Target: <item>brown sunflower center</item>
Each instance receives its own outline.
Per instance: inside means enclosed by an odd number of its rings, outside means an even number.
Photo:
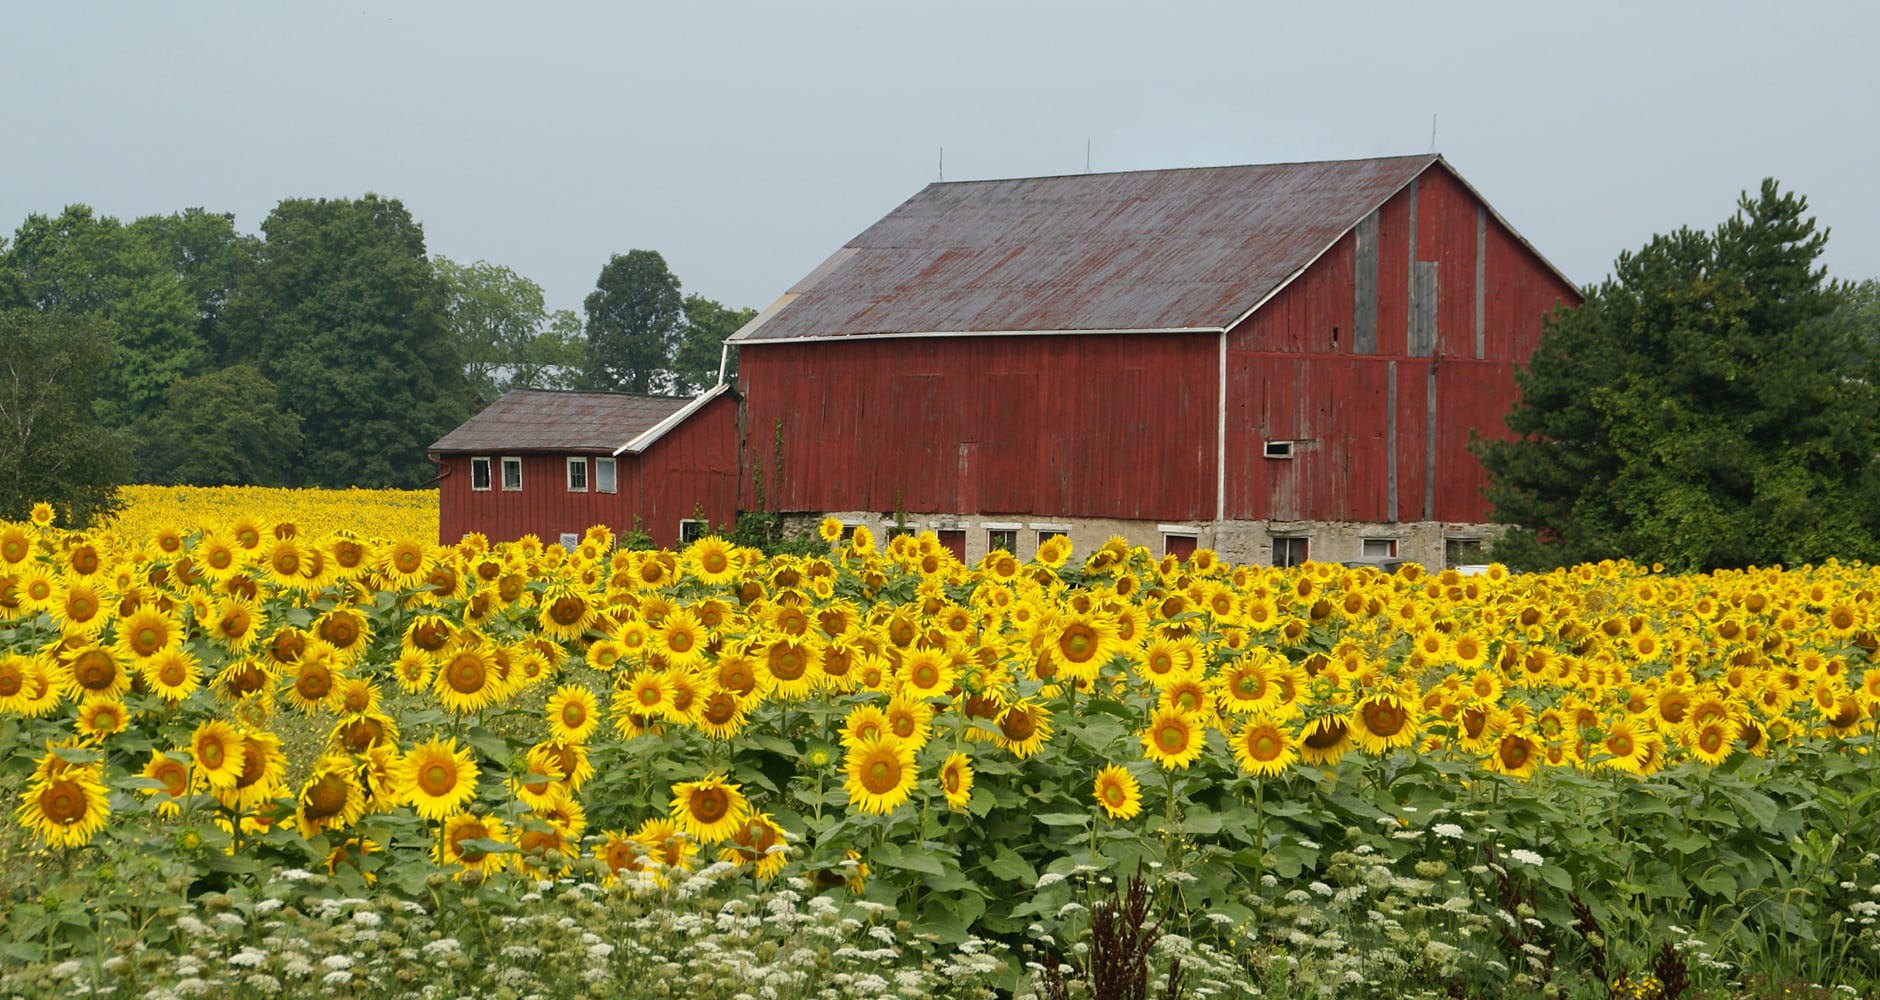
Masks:
[[[323,665],[316,663],[304,663],[296,674],[294,689],[301,698],[307,701],[321,701],[332,691],[333,679],[330,671]]]
[[[1396,735],[1403,730],[1407,722],[1406,712],[1399,706],[1389,701],[1375,701],[1366,704],[1362,713],[1365,726],[1373,735],[1387,739]]]
[[[453,789],[456,783],[456,769],[448,763],[443,761],[433,761],[425,764],[419,771],[417,781],[419,787],[425,794],[435,797],[442,797]]]
[[[39,798],[40,809],[51,822],[64,826],[83,821],[89,810],[89,803],[78,783],[60,778],[49,783]]]
[[[487,683],[488,673],[486,665],[476,656],[469,654],[462,654],[452,659],[445,672],[446,683],[458,694],[473,694],[482,690]]]
[[[317,821],[339,815],[345,810],[348,798],[348,783],[342,775],[330,773],[321,777],[308,788],[303,797],[303,812],[308,819]]]
[[[724,790],[717,788],[696,789],[689,800],[688,807],[692,816],[699,821],[707,824],[716,822],[728,814],[730,806],[729,797]]]

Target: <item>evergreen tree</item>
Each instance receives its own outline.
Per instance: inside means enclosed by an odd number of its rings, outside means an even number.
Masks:
[[[600,272],[595,290],[585,298],[588,343],[586,381],[589,388],[642,394],[670,388],[672,360],[685,324],[680,284],[657,251],[633,250],[624,255],[614,254]]]
[[[1589,292],[1583,306],[1551,316],[1536,354],[1518,376],[1522,398],[1507,420],[1516,440],[1477,442],[1477,452],[1492,478],[1488,494],[1496,520],[1520,526],[1496,548],[1497,557],[1531,568],[1622,556],[1690,570],[1880,555],[1880,490],[1875,489],[1874,456],[1880,453],[1880,400],[1870,351],[1857,325],[1830,321],[1847,293],[1816,264],[1827,238],[1806,214],[1806,201],[1765,181],[1758,196],[1743,195],[1737,213],[1710,234],[1684,228],[1619,257],[1614,277]]]

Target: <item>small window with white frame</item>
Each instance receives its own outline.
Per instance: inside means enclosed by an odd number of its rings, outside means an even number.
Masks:
[[[679,527],[679,544],[688,545],[706,536],[709,532],[709,526],[707,522],[697,519],[681,519]]]
[[[501,458],[502,490],[507,491],[522,491],[522,459],[517,456],[506,456]]]
[[[594,461],[594,488],[596,492],[609,494],[617,492],[617,474],[616,459],[611,457],[596,457]]]
[[[1484,542],[1480,537],[1447,537],[1445,541],[1445,567],[1452,568],[1468,565],[1479,565],[1486,561]]]
[[[1384,559],[1397,558],[1399,553],[1398,539],[1392,538],[1363,538],[1361,544],[1361,556],[1366,559]]]
[[[1284,460],[1289,460],[1294,457],[1293,446],[1295,442],[1288,440],[1269,440],[1264,443],[1263,457],[1267,459]]]
[[[470,472],[471,490],[481,492],[490,491],[492,487],[492,467],[491,458],[487,456],[478,456],[470,458]]]
[[[588,459],[584,456],[569,456],[566,463],[567,471],[567,488],[569,492],[588,492]]]
[[[1309,539],[1304,536],[1274,536],[1272,540],[1273,552],[1272,565],[1279,567],[1295,567],[1303,564],[1309,559]]]

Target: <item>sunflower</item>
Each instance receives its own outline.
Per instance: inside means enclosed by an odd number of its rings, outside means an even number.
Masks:
[[[366,805],[366,794],[358,779],[356,769],[351,760],[343,757],[322,756],[315,764],[311,774],[302,785],[296,798],[295,820],[301,835],[310,840],[325,831],[349,827],[363,815]]]
[[[268,730],[246,730],[242,732],[241,759],[241,773],[232,785],[212,786],[210,790],[227,809],[255,814],[264,804],[289,794],[285,784],[286,762],[280,738]]]
[[[130,722],[131,714],[120,698],[107,696],[84,699],[80,704],[74,726],[76,732],[88,742],[99,743],[111,736],[123,732]]]
[[[897,694],[916,699],[947,696],[955,683],[956,673],[951,659],[941,650],[921,648],[913,650],[904,656],[900,672]]]
[[[1062,566],[1072,554],[1073,548],[1071,542],[1061,534],[1053,534],[1040,543],[1034,558],[1040,564],[1055,569]]]
[[[1233,754],[1240,767],[1249,774],[1258,777],[1271,777],[1281,774],[1298,759],[1298,747],[1294,735],[1287,726],[1268,717],[1257,714],[1249,717],[1232,739]]]
[[[1519,728],[1511,728],[1503,733],[1486,760],[1486,766],[1492,772],[1526,780],[1537,771],[1543,756],[1543,752],[1539,742],[1531,733]]]
[[[1094,781],[1093,795],[1110,819],[1128,820],[1139,814],[1142,802],[1139,784],[1127,769],[1119,765],[1110,764],[1099,771]]]
[[[693,542],[685,551],[684,558],[689,573],[708,586],[717,587],[734,581],[741,569],[735,546],[715,535],[708,535]]]
[[[458,636],[459,629],[449,618],[433,613],[416,615],[407,626],[401,638],[401,651],[405,653],[417,653],[427,655],[437,655],[447,649]]]
[[[1046,648],[1060,674],[1074,680],[1095,681],[1104,666],[1124,649],[1114,620],[1103,614],[1074,614],[1064,615],[1054,622],[1047,636]]]
[[[504,869],[511,851],[490,849],[491,845],[508,847],[507,831],[501,819],[495,816],[478,816],[468,813],[458,813],[445,820],[440,839],[432,848],[432,859],[441,864],[456,864],[464,870],[457,875],[473,870],[485,875]]]
[[[400,689],[408,694],[418,694],[430,686],[434,678],[435,661],[429,654],[410,652],[402,652],[393,662],[392,667],[393,675]]]
[[[479,770],[468,748],[458,749],[455,738],[432,740],[414,747],[398,761],[395,776],[402,801],[413,806],[424,819],[441,820],[460,809],[475,796]]]
[[[48,610],[53,607],[58,596],[58,576],[48,568],[39,566],[26,568],[18,576],[16,592],[22,610],[31,613]]]
[[[975,773],[969,758],[964,753],[952,752],[943,762],[938,773],[938,779],[949,808],[955,810],[966,809],[971,799]]]
[[[435,559],[429,546],[417,539],[401,538],[387,546],[377,554],[376,568],[392,588],[403,590],[425,586],[430,572],[435,564]],[[341,571],[347,570],[344,560],[340,560]]]
[[[889,736],[866,741],[850,749],[845,760],[845,786],[852,807],[866,813],[888,815],[908,798],[917,780],[917,773],[914,761],[914,748],[893,737]]]
[[[624,721],[633,717],[656,720],[669,720],[674,710],[674,694],[669,677],[664,671],[638,670],[629,675],[615,693],[611,709],[617,728]]]
[[[581,637],[599,620],[598,609],[584,595],[565,583],[551,586],[541,594],[537,623],[542,635],[558,641],[572,641]]]
[[[652,635],[652,650],[661,655],[669,666],[685,669],[704,663],[711,639],[707,630],[691,610],[681,608],[668,613]]]
[[[1199,757],[1204,745],[1203,727],[1193,715],[1165,705],[1156,709],[1148,726],[1140,733],[1140,741],[1146,757],[1166,769],[1186,768]]]
[[[157,785],[139,788],[144,795],[163,795],[157,806],[160,815],[173,816],[180,814],[179,800],[189,794],[192,782],[190,766],[187,760],[153,749],[150,760],[146,763],[139,776]]]
[[[566,776],[561,755],[550,742],[533,745],[525,754],[525,772],[514,779],[511,785],[514,795],[532,810],[545,807],[552,802],[556,791],[563,787],[563,780]]]
[[[106,791],[97,767],[73,766],[50,778],[29,782],[16,813],[17,820],[47,846],[68,848],[86,845],[105,825],[110,817]]]
[[[105,611],[105,600],[98,587],[83,580],[68,578],[62,581],[53,603],[60,629],[68,636],[97,636],[111,620]]]
[[[398,723],[392,718],[375,710],[340,721],[328,736],[328,745],[344,753],[356,755],[365,754],[375,746],[395,746],[399,733]]]
[[[645,850],[642,863],[650,866],[659,885],[666,885],[666,872],[690,871],[698,847],[673,820],[656,816],[643,822],[631,838]]]
[[[283,678],[286,683],[285,697],[291,706],[303,712],[311,713],[331,704],[342,676],[338,653],[323,645],[309,647]]]
[[[552,738],[577,743],[584,742],[591,737],[599,722],[599,703],[595,695],[584,686],[571,684],[560,686],[548,700],[546,710]]]
[[[727,741],[742,731],[748,721],[742,700],[733,692],[718,687],[701,698],[694,724],[710,738]]]
[[[868,739],[878,739],[885,735],[891,735],[885,713],[875,705],[864,704],[853,707],[847,714],[842,725],[841,744],[846,748],[851,748]]]
[[[243,552],[226,540],[207,534],[201,541],[195,553],[194,565],[210,582],[219,583],[229,580],[241,572],[245,564],[245,558]]]
[[[12,714],[20,711],[29,700],[32,689],[42,678],[41,668],[28,655],[10,653],[0,653],[0,715]]]
[[[776,638],[765,647],[759,665],[770,682],[766,686],[775,696],[788,700],[799,700],[809,696],[819,682],[821,656],[819,647],[809,640],[799,641],[787,638]]]
[[[700,843],[714,843],[731,837],[750,813],[749,805],[738,785],[727,782],[723,773],[715,772],[700,780],[675,784],[670,805],[670,816],[689,837]]]
[[[649,850],[647,846],[622,830],[606,831],[600,842],[594,845],[591,856],[607,869],[603,879],[603,885],[611,887],[617,884],[623,873],[640,872],[645,870],[645,860]]]
[[[352,676],[343,676],[338,679],[330,705],[335,714],[345,717],[358,717],[379,712],[381,697],[378,687],[367,678]]]
[[[132,675],[109,649],[95,644],[80,647],[72,653],[66,662],[61,688],[74,698],[120,696],[130,689]]]
[[[266,612],[254,602],[241,597],[231,595],[222,599],[204,622],[204,631],[211,640],[231,651],[239,653],[247,651],[257,641],[266,622]]]
[[[1043,706],[1026,699],[1007,706],[995,723],[998,731],[993,738],[998,745],[1020,759],[1025,759],[1036,753],[1050,737],[1052,730],[1049,711]]]
[[[266,576],[267,581],[276,587],[287,590],[304,590],[311,584],[305,573],[309,567],[308,554],[293,537],[275,539],[263,549],[259,564]]]
[[[41,528],[51,527],[56,515],[53,506],[49,503],[41,501],[35,503],[32,507],[29,515],[31,523]]]
[[[461,714],[477,712],[502,700],[506,693],[506,685],[498,673],[499,665],[493,651],[483,645],[461,645],[442,656],[432,687],[439,701],[447,710]]]
[[[1628,718],[1618,718],[1607,724],[1605,737],[1598,743],[1597,750],[1607,756],[1595,763],[1601,766],[1636,775],[1644,774],[1652,757],[1651,734],[1647,728]]]
[[[1392,692],[1385,691],[1372,694],[1356,704],[1352,717],[1352,738],[1359,748],[1375,756],[1382,756],[1394,749],[1414,745],[1420,728],[1416,716],[1402,698]]]
[[[175,619],[150,604],[143,604],[116,622],[116,650],[121,656],[136,661],[143,661],[175,648],[181,643],[183,630]]]
[[[342,606],[330,611],[316,622],[313,631],[315,636],[335,648],[351,656],[364,649],[371,639],[370,625],[365,616],[355,608]]]
[[[752,813],[719,850],[719,860],[735,864],[749,864],[753,866],[753,876],[759,879],[770,879],[779,874],[787,862],[787,835],[768,813]]]
[[[1185,645],[1173,638],[1158,635],[1148,640],[1135,660],[1136,673],[1157,690],[1162,690],[1179,680],[1192,676],[1193,661]]]
[[[33,555],[35,544],[33,537],[25,528],[19,525],[0,522],[0,563],[10,569],[20,567]]]
[[[1728,718],[1709,720],[1698,724],[1687,744],[1692,755],[1707,765],[1716,766],[1725,762],[1733,751],[1741,733],[1741,727],[1734,721]]]

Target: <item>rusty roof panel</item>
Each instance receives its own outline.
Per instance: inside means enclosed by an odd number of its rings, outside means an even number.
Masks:
[[[593,392],[526,390],[511,391],[432,445],[429,450],[437,452],[515,452],[530,451],[613,452],[687,405],[689,398]]]
[[[757,341],[883,334],[1032,331],[1218,329],[1235,322],[1439,157],[1423,156],[931,184],[849,243],[794,290],[802,293],[770,317],[739,332],[738,340]]]

